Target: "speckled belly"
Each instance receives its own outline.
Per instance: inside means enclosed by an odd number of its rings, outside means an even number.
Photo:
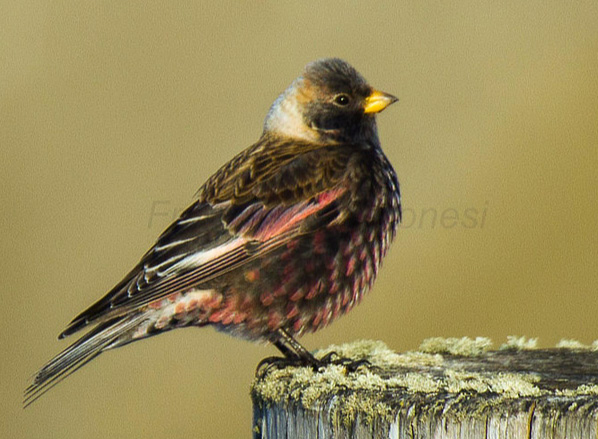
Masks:
[[[148,334],[154,331],[192,325],[200,326],[209,325],[233,335],[255,340],[267,339],[269,334],[282,327],[295,336],[322,328],[357,304],[372,285],[399,221],[398,198],[396,202],[366,205],[346,216],[342,222],[297,236],[283,245],[213,280],[182,293],[167,297],[151,304],[149,308],[155,310],[154,316],[145,326]]]

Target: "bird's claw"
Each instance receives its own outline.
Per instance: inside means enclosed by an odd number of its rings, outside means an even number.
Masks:
[[[255,374],[256,378],[262,378],[266,375],[273,369],[279,370],[289,366],[295,365],[298,359],[283,357],[272,356],[262,359],[258,364]]]
[[[299,367],[311,367],[314,372],[319,372],[329,365],[338,365],[343,366],[348,373],[353,373],[363,366],[371,369],[372,365],[367,359],[353,359],[346,357],[342,357],[335,352],[331,351],[319,359],[314,358],[306,359],[299,357],[281,357],[273,356],[262,359],[258,364],[255,375],[258,378],[262,378],[274,369],[279,370],[290,366]]]
[[[337,352],[331,351],[318,360],[320,367],[324,367],[329,364],[340,365],[344,367],[349,373],[355,372],[359,367],[364,366],[368,368],[372,366],[370,362],[366,359],[354,359],[340,356]]]

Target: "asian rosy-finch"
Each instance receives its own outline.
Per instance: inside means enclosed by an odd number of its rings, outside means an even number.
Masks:
[[[353,67],[339,59],[322,59],[307,65],[303,73],[274,102],[265,120],[263,133],[258,141],[223,166],[199,189],[196,201],[167,229],[129,274],[101,299],[76,317],[59,336],[63,338],[91,325],[92,329],[48,363],[37,373],[25,394],[25,405],[30,404],[57,383],[104,351],[172,329],[189,326],[207,326],[251,340],[272,342],[287,358],[314,364],[315,358],[294,338],[321,328],[352,308],[371,286],[401,217],[399,186],[395,172],[381,148],[377,132],[375,115],[397,100],[394,96],[373,89]]]

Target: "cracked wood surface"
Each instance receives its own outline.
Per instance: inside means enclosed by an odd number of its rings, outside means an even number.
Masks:
[[[259,370],[252,388],[254,407],[254,439],[294,439],[437,438],[543,438],[591,439],[598,438],[598,352],[590,347],[576,348],[530,349],[507,345],[492,351],[488,339],[436,339],[437,343],[422,345],[423,351],[396,354],[380,342],[363,341],[329,348],[318,353],[319,358],[332,350],[346,358],[367,360],[372,364],[349,373],[343,365],[331,365],[314,372],[311,368],[264,366]]]

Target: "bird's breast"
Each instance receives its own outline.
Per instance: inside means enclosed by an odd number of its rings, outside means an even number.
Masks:
[[[221,291],[225,298],[221,304],[228,311],[215,314],[209,318],[210,322],[220,329],[252,339],[267,338],[268,334],[282,327],[295,336],[320,329],[355,306],[372,285],[400,221],[400,200],[398,184],[394,171],[390,167],[376,170],[376,175],[367,181],[356,182],[344,196],[336,219],[313,230],[300,234],[273,251],[225,275],[213,287]]]

